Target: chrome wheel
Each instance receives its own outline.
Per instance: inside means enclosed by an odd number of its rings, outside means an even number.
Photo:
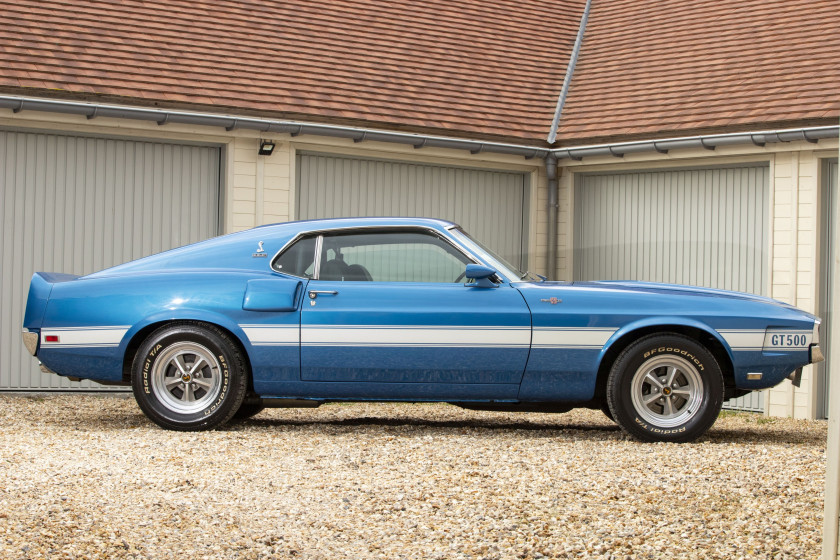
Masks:
[[[633,376],[631,384],[631,398],[634,409],[643,420],[662,428],[672,428],[686,423],[702,408],[704,391],[703,380],[697,369],[688,361],[677,355],[664,355],[644,361]]]
[[[155,360],[151,376],[151,387],[163,406],[176,413],[188,414],[202,411],[217,398],[222,387],[222,377],[220,373],[220,364],[212,352],[204,346],[193,342],[179,342],[165,348],[159,359]]]

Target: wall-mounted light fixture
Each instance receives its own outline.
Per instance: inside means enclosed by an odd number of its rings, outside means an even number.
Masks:
[[[261,140],[259,150],[257,155],[269,156],[272,154],[275,147],[275,142],[270,140]]]

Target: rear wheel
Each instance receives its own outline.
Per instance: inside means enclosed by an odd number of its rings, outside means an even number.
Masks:
[[[182,324],[170,324],[156,330],[144,341],[135,357],[132,369],[132,386],[135,398],[143,412],[155,423],[166,429],[185,431],[198,431],[214,429],[224,424],[238,411],[246,393],[247,381],[247,369],[241,352],[227,333],[210,325]]]
[[[668,334],[647,336],[632,344],[621,353],[611,369],[607,383],[607,403],[614,419],[626,432],[645,441],[688,442],[696,439],[705,433],[715,421],[722,405],[724,386],[721,369],[710,352],[696,341],[683,335]]]

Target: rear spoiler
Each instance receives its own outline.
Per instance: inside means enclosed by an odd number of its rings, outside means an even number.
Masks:
[[[41,326],[46,306],[54,284],[73,280],[80,277],[76,275],[58,273],[54,273],[36,272],[33,276],[30,285],[25,311],[23,327],[27,329],[39,329]]]

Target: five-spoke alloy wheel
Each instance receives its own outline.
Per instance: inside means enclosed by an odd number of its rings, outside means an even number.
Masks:
[[[613,365],[607,381],[607,403],[614,419],[625,431],[645,441],[688,442],[700,437],[715,421],[721,408],[724,389],[721,369],[711,353],[694,339],[678,334],[649,335],[628,346],[619,356]]]
[[[228,421],[241,407],[247,387],[247,369],[240,350],[227,333],[213,326],[190,323],[176,323],[161,327],[147,337],[136,354],[132,369],[132,386],[136,400],[143,411],[149,418],[162,427],[175,430],[194,431],[214,429]]]

